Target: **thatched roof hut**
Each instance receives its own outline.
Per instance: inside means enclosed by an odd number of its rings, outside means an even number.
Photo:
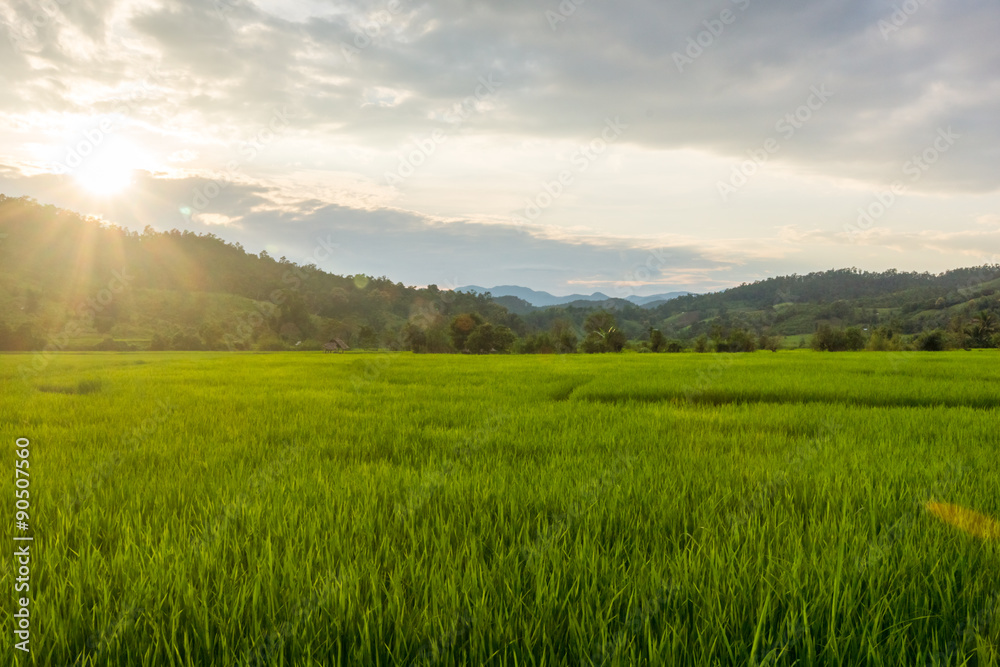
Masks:
[[[349,350],[349,346],[342,340],[338,338],[333,338],[323,347],[324,353],[339,352]]]

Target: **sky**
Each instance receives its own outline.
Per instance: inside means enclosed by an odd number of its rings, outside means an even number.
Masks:
[[[339,274],[365,273],[416,286],[521,285],[560,294],[600,291],[615,296],[716,290],[773,276],[841,268],[936,272],[1000,261],[1000,9],[995,0],[934,0],[817,2],[738,0],[694,3],[590,0],[290,1],[2,0],[0,4],[0,192],[65,207],[133,229],[188,229]]]

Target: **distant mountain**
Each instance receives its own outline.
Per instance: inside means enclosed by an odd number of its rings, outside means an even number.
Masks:
[[[566,305],[575,302],[603,302],[617,298],[598,292],[588,295],[575,294],[564,296],[556,296],[544,291],[537,291],[525,287],[508,285],[486,288],[474,285],[457,288],[460,291],[478,294],[490,293],[496,299],[503,297],[514,297],[536,307],[548,307]],[[651,307],[678,297],[692,294],[689,292],[671,292],[647,296],[629,296],[624,299],[638,306]]]

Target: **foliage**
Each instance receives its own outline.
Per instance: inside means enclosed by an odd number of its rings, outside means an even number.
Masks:
[[[915,344],[916,349],[922,351],[942,351],[947,349],[947,337],[945,332],[940,329],[936,330],[925,332],[918,337]]]
[[[859,336],[865,347],[876,350],[901,350],[925,332],[946,331],[945,347],[994,348],[1000,335],[1000,265],[985,265],[935,274],[888,271],[877,273],[847,269],[771,278],[709,294],[685,296],[645,308],[617,298],[601,302],[577,302],[556,308],[533,308],[520,300],[502,299],[516,314],[488,296],[405,286],[385,277],[333,275],[308,262],[300,265],[262,252],[255,255],[212,234],[145,229],[140,233],[22,198],[0,197],[0,267],[0,350],[89,349],[108,336],[172,349],[245,351],[259,347],[261,338],[276,349],[275,336],[289,349],[310,349],[302,341],[339,338],[360,349],[406,349],[423,352],[462,352],[475,329],[485,323],[514,333],[517,351],[598,352],[642,348],[688,347],[700,352],[781,348],[785,336],[811,337],[822,325],[829,340],[812,341],[820,349],[858,349]],[[123,290],[116,277],[128,277]]]
[[[814,350],[835,352],[844,351],[857,351],[865,348],[865,338],[861,329],[857,327],[851,327],[846,329],[834,328],[826,324],[820,324],[817,328],[810,344]],[[892,332],[890,331],[884,334],[879,332],[873,335],[872,340],[878,340],[876,336],[892,337]]]

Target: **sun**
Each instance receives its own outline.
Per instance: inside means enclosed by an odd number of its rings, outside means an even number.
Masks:
[[[139,158],[139,152],[134,145],[125,141],[113,141],[101,149],[95,151],[74,173],[74,178],[80,187],[89,193],[98,196],[111,196],[122,192],[132,184],[134,171]]]

